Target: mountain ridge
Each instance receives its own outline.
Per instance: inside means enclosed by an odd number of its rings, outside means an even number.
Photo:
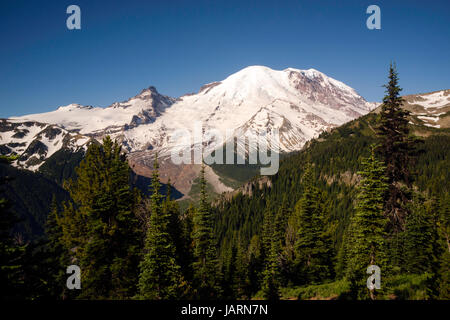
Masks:
[[[175,98],[160,94],[154,86],[143,89],[139,94],[122,102],[116,102],[105,108],[71,104],[50,112],[3,119],[3,128],[0,133],[0,147],[2,154],[21,154],[26,150],[10,148],[10,144],[21,144],[24,140],[7,133],[7,127],[20,126],[26,123],[35,123],[46,124],[85,141],[101,140],[106,134],[120,141],[134,170],[148,176],[151,171],[151,165],[155,152],[164,160],[168,160],[174,148],[180,146],[180,142],[169,138],[179,129],[187,129],[193,133],[194,125],[200,122],[204,131],[217,129],[224,137],[227,130],[231,130],[233,137],[249,136],[260,140],[258,133],[265,131],[271,132],[265,138],[270,146],[277,147],[283,154],[300,150],[306,142],[331,129],[368,113],[377,107],[378,103],[368,102],[349,86],[314,69],[303,70],[292,68],[281,70],[275,70],[262,66],[249,66],[220,81],[211,82],[202,86],[197,93],[185,95]],[[442,120],[450,108],[448,90],[443,90],[433,93],[407,96],[408,106],[416,111],[415,121],[421,121],[430,125],[447,125],[447,120]],[[197,170],[186,165],[176,170],[170,164],[162,176],[163,183],[170,178],[175,187],[181,187],[181,193],[188,194]],[[16,162],[15,165],[26,169],[37,170],[46,159],[46,155],[37,154],[38,162]],[[208,136],[202,143],[206,153],[211,153],[220,146]],[[45,141],[44,146],[40,145],[41,139],[33,139],[40,149],[57,149],[56,142]],[[182,170],[190,171],[188,184],[178,181]],[[184,146],[192,150],[196,145],[192,140]],[[433,98],[441,101],[438,108],[433,108]],[[279,130],[280,141],[275,140],[274,130]],[[427,101],[425,108],[419,105]]]

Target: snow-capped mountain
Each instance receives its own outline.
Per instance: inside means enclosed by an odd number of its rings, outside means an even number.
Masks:
[[[81,150],[85,150],[91,139],[76,133],[70,132],[57,126],[33,121],[29,121],[18,123],[2,119],[0,122],[0,153],[4,155],[9,155],[14,154],[19,156],[13,165],[33,171],[37,170],[46,160],[59,150],[64,148],[74,152]]]
[[[307,70],[288,69],[279,71],[260,66],[253,66],[244,69],[219,82],[211,83],[202,87],[198,93],[180,97],[177,101],[152,123],[140,125],[124,132],[123,138],[130,151],[148,149],[159,149],[163,155],[178,143],[170,140],[171,133],[178,129],[183,128],[193,131],[193,126],[201,122],[204,130],[217,129],[224,137],[227,130],[235,130],[235,136],[245,133],[251,135],[267,129],[278,129],[282,135],[280,150],[286,152],[300,149],[306,141],[316,136],[322,131],[341,124],[369,112],[375,105],[367,102],[350,87],[313,69]],[[210,145],[209,141],[204,141],[204,145]]]
[[[404,108],[409,110],[414,117],[422,124],[429,127],[440,128],[450,128],[450,89],[422,94],[416,94],[403,96],[405,101]]]
[[[173,104],[175,99],[159,94],[155,87],[149,87],[136,96],[131,98],[126,101],[118,103],[114,103],[106,108],[88,106],[84,106],[77,104],[72,104],[60,107],[55,111],[44,113],[27,115],[19,117],[13,117],[8,119],[15,122],[32,121],[55,124],[70,131],[76,131],[81,134],[96,135],[102,136],[106,133],[115,133],[132,128],[141,124],[151,123],[164,112],[165,109]]]
[[[174,147],[179,147],[180,142],[171,138],[174,132],[181,129],[193,131],[196,124],[201,123],[204,131],[214,129],[226,137],[226,131],[232,131],[234,137],[245,135],[256,136],[262,131],[268,131],[269,146],[278,146],[281,152],[288,152],[298,150],[309,140],[322,132],[363,115],[375,108],[377,104],[367,102],[352,88],[314,69],[304,70],[290,68],[283,70],[275,70],[262,66],[252,66],[243,69],[221,81],[206,84],[195,94],[184,95],[176,99],[159,94],[154,87],[143,90],[140,94],[124,102],[115,103],[108,107],[102,108],[73,104],[61,107],[54,111],[45,113],[14,117],[3,121],[10,126],[18,127],[30,122],[52,125],[65,134],[77,134],[84,139],[90,137],[99,139],[108,134],[121,141],[124,147],[129,153],[130,162],[139,166],[148,166],[151,154],[157,150],[162,157],[167,157]],[[212,138],[208,138],[202,142],[211,151],[219,146],[215,145]],[[2,133],[2,144],[15,143],[4,129]],[[3,150],[4,155],[13,152],[20,155],[25,151],[27,144],[20,149]],[[280,134],[280,142],[275,141],[270,133],[277,129]],[[28,139],[37,135],[37,131],[28,133]],[[186,147],[193,148],[195,143],[189,140]],[[59,145],[52,144],[47,150],[52,150]],[[52,152],[48,151],[46,157]]]

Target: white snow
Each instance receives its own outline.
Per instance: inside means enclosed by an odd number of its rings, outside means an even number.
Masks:
[[[431,108],[440,108],[450,104],[450,96],[449,94],[445,95],[447,90],[443,90],[427,94],[419,95],[417,96],[421,98],[414,100],[409,104],[417,104],[422,106],[426,109]]]
[[[19,122],[30,120],[55,124],[68,130],[79,130],[79,134],[101,134],[111,127],[120,128],[110,134],[114,137],[121,136],[131,152],[143,150],[150,145],[161,150],[168,152],[181,142],[168,140],[172,133],[179,129],[186,129],[192,132],[195,124],[201,122],[206,130],[211,129],[217,130],[225,136],[226,130],[234,130],[236,135],[245,133],[255,135],[269,127],[273,129],[280,129],[281,137],[280,150],[285,151],[299,150],[306,141],[316,136],[325,129],[340,125],[372,110],[377,104],[367,102],[350,87],[314,69],[303,70],[291,68],[283,70],[275,70],[262,66],[251,66],[241,70],[195,94],[182,96],[174,104],[161,106],[160,114],[154,122],[140,124],[130,129],[120,130],[124,125],[129,124],[135,116],[144,111],[154,111],[150,92],[145,90],[139,95],[125,102],[112,104],[109,108],[89,107],[73,104],[61,107],[51,112],[11,118],[10,121]],[[48,153],[54,152],[59,145],[51,145]],[[271,143],[275,143],[272,136],[267,136]],[[45,144],[49,146],[50,140]]]
[[[126,139],[133,149],[139,150],[149,143],[170,151],[171,145],[167,140],[167,136],[176,129],[184,128],[192,132],[194,124],[201,120],[205,130],[215,129],[221,132],[224,137],[227,129],[237,130],[250,122],[253,129],[265,130],[267,126],[265,122],[268,116],[278,120],[287,119],[293,127],[294,132],[287,134],[291,140],[301,131],[304,136],[295,143],[280,147],[285,151],[297,150],[303,146],[304,142],[316,136],[327,127],[340,125],[370,111],[375,105],[368,103],[351,88],[313,69],[304,71],[291,68],[279,71],[262,66],[250,66],[230,76],[214,86],[193,95],[183,96],[160,116],[154,123],[142,125],[129,130],[124,133]],[[288,75],[292,72],[299,74],[299,81],[303,81],[308,85],[302,76],[313,79],[322,86],[326,87],[331,92],[337,92],[336,100],[340,107],[310,100],[306,94],[294,86]],[[314,116],[320,120],[320,124],[309,119]],[[277,121],[272,127],[278,127],[282,125],[282,121]],[[351,116],[347,110],[353,110]]]
[[[11,152],[21,156],[27,149],[33,141],[37,140],[44,144],[47,148],[47,151],[42,156],[46,159],[62,148],[64,143],[63,140],[67,135],[71,135],[68,131],[61,128],[55,128],[54,126],[41,123],[34,123],[30,125],[21,124],[14,130],[4,132],[0,132],[0,140],[2,144],[9,144],[7,148],[11,149]],[[67,147],[75,152],[81,148],[86,149],[88,143],[90,139],[89,137],[80,136],[79,138],[71,138]],[[31,171],[37,171],[43,162],[37,164],[29,167],[26,163],[28,159],[34,156],[41,158],[41,155],[34,154],[36,155],[31,155],[24,161],[17,160],[12,164],[19,167],[23,167]],[[47,137],[43,131],[51,127],[61,130],[61,132],[51,139]],[[12,136],[17,132],[21,132],[25,135],[21,138],[15,137]],[[10,144],[21,144],[16,147]]]
[[[439,119],[439,117],[423,116],[418,116],[419,119],[424,120],[432,121],[437,122]]]
[[[115,103],[109,107],[105,108],[97,107],[82,106],[78,104],[72,104],[60,107],[56,110],[51,112],[37,114],[33,114],[17,117],[13,117],[8,120],[17,122],[30,121],[36,121],[51,124],[56,124],[68,130],[75,130],[80,129],[80,134],[88,134],[97,133],[109,127],[120,127],[130,123],[134,115],[138,115],[142,110],[151,110],[151,99],[146,99],[151,93],[147,90],[139,95],[127,101],[119,103]]]

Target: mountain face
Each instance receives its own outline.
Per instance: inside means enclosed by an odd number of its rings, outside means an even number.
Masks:
[[[182,128],[193,132],[195,123],[201,122],[204,131],[217,130],[225,137],[226,130],[234,130],[233,136],[240,136],[244,134],[254,135],[263,130],[279,129],[281,136],[280,151],[287,152],[300,149],[304,143],[324,130],[337,126],[369,112],[375,105],[368,103],[351,88],[340,82],[312,69],[304,71],[295,69],[289,69],[278,71],[259,66],[252,66],[235,73],[224,80],[203,86],[197,94],[182,96],[154,122],[135,127],[123,133],[130,152],[147,149],[160,149],[162,156],[180,142],[168,139],[175,130]],[[204,145],[213,147],[210,140],[203,141]]]
[[[148,89],[144,89],[140,94],[123,102],[113,104],[105,108],[86,106],[75,104],[60,107],[55,111],[38,114],[34,114],[18,117],[13,117],[8,120],[16,122],[29,121],[35,121],[45,123],[55,124],[67,130],[90,136],[102,136],[105,134],[112,134],[119,133],[139,125],[153,122],[158,117],[162,114],[165,109],[173,104],[175,99],[166,96],[160,95],[154,87],[149,87]]]
[[[227,132],[231,132],[232,138],[244,136],[257,137],[263,130],[269,133],[266,137],[271,148],[277,147],[282,152],[289,152],[301,149],[306,142],[324,131],[340,125],[367,113],[376,107],[376,104],[367,102],[350,87],[314,69],[302,70],[290,68],[280,71],[261,66],[250,66],[236,73],[223,80],[205,85],[195,94],[185,95],[176,99],[162,95],[153,87],[144,90],[138,95],[126,101],[102,108],[73,104],[61,107],[52,112],[29,115],[2,120],[1,137],[1,153],[6,154],[17,153],[20,157],[16,165],[33,170],[54,152],[63,146],[73,148],[83,147],[91,139],[99,140],[107,134],[121,141],[135,170],[147,174],[153,152],[158,151],[163,163],[168,161],[172,151],[184,143],[191,150],[199,144],[193,141],[182,142],[172,138],[173,134],[181,129],[193,132],[194,126],[200,124],[203,131],[215,130],[225,137]],[[204,137],[202,143],[207,152],[212,151],[224,142],[211,137]],[[162,180],[171,178],[176,187],[181,168],[176,170],[176,176],[163,168]],[[273,133],[275,129],[279,131],[280,140],[275,140]],[[57,131],[48,137],[44,130]],[[188,175],[190,180],[194,179],[195,173]]]
[[[450,89],[423,94],[407,95],[403,97],[405,101],[404,108],[409,110],[414,117],[416,123],[435,128],[450,128]]]
[[[55,125],[32,121],[18,122],[13,122],[3,119],[0,122],[0,153],[3,155],[9,155],[13,154],[18,155],[18,159],[13,163],[17,167],[24,168],[34,172],[48,159],[54,154],[61,149],[68,150],[74,153],[85,149],[90,141],[89,137],[80,135],[75,132],[71,132]]]

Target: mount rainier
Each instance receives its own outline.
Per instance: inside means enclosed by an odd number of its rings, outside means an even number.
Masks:
[[[158,93],[155,87],[150,87],[124,102],[116,103],[104,108],[74,104],[60,107],[55,111],[9,118],[0,120],[0,150],[2,154],[17,154],[19,157],[13,165],[35,171],[54,153],[61,148],[68,148],[74,151],[85,149],[92,140],[100,140],[106,135],[119,140],[127,152],[130,163],[136,172],[143,175],[149,175],[153,153],[157,150],[162,159],[162,180],[171,179],[175,187],[180,187],[181,191],[188,192],[198,170],[187,169],[188,165],[177,168],[169,163],[168,156],[178,142],[169,138],[174,131],[181,129],[193,130],[193,123],[200,121],[205,129],[216,129],[224,135],[226,130],[233,130],[233,136],[256,135],[263,130],[279,129],[280,138],[279,151],[289,152],[301,149],[307,141],[317,136],[323,131],[340,125],[367,113],[376,107],[377,103],[369,103],[350,87],[314,69],[302,70],[290,68],[280,71],[261,66],[250,66],[239,71],[220,81],[207,84],[201,87],[198,93],[185,95],[176,99]],[[189,179],[186,186],[179,179]],[[205,146],[210,145],[211,141],[203,140]],[[274,141],[270,141],[268,145],[273,145]],[[187,147],[194,148],[194,143]],[[183,174],[187,170],[191,173]]]

